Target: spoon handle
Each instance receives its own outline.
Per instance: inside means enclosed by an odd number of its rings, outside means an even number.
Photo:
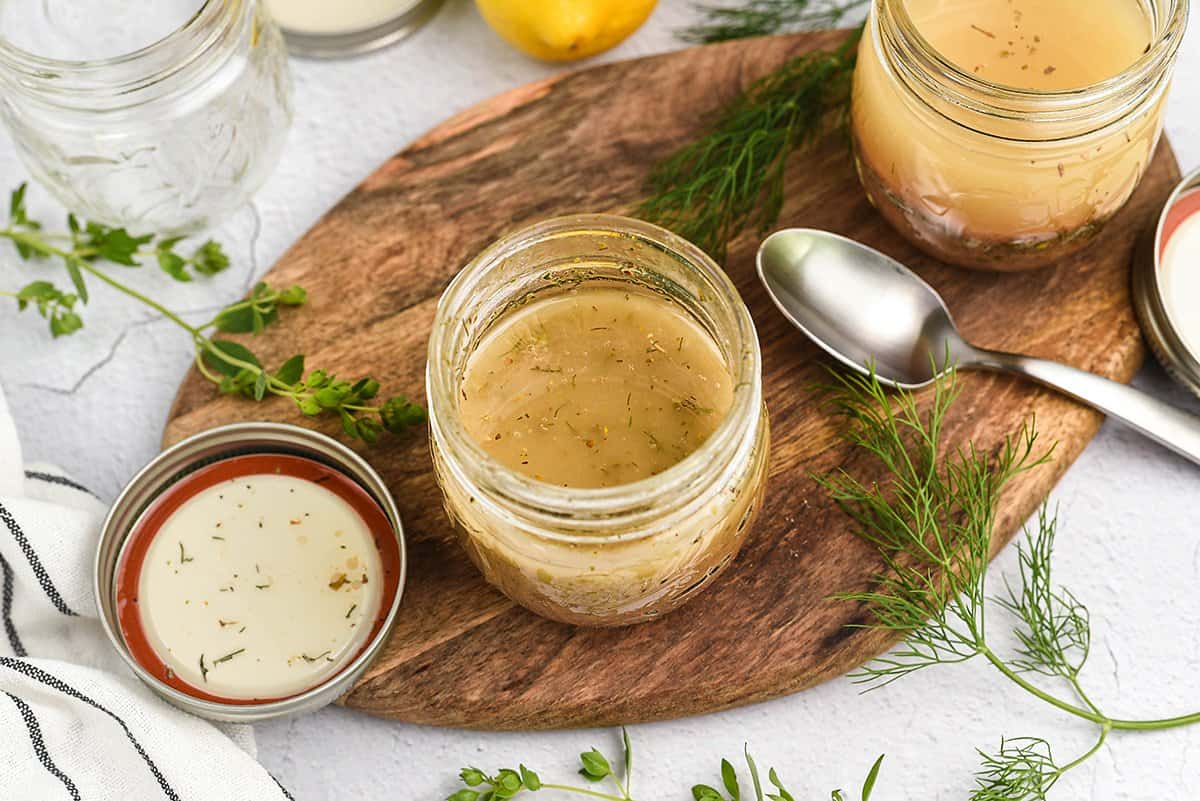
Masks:
[[[1047,360],[1001,352],[974,349],[972,361],[976,367],[1022,375],[1074,398],[1118,420],[1195,463],[1200,464],[1200,417],[1178,409],[1136,389],[1076,368]]]

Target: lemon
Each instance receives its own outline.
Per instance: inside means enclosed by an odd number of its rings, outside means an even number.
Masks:
[[[475,0],[485,20],[500,36],[517,49],[537,58],[550,61],[567,61],[587,57],[611,48],[626,38],[646,20],[656,4],[656,0]]]

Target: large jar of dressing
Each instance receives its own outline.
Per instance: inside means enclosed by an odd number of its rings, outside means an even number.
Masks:
[[[924,251],[958,265],[996,270],[1016,270],[1046,265],[1085,244],[1126,203],[1152,156],[1161,130],[1163,101],[1187,18],[1186,0],[874,0],[858,55],[852,102],[852,123],[858,171],[869,197],[893,226]]]
[[[439,305],[431,338],[427,381],[433,457],[448,514],[465,548],[489,581],[517,602],[548,618],[583,625],[619,625],[647,620],[672,610],[713,579],[735,556],[761,503],[767,465],[768,431],[762,395],[760,353],[752,319],[726,275],[698,248],[662,229],[635,220],[603,215],[582,215],[545,221],[498,241],[471,262],[449,286]]]

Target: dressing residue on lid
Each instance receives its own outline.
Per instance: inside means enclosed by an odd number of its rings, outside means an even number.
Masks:
[[[206,694],[231,699],[284,698],[320,684],[351,661],[371,637],[384,589],[381,560],[369,525],[343,496],[312,480],[276,473],[238,476],[200,490],[174,510],[153,535],[137,578],[137,603],[147,642],[176,677]]]

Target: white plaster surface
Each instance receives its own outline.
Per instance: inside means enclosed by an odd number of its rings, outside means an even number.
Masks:
[[[1001,736],[1047,737],[1065,761],[1091,742],[1092,729],[1020,693],[981,662],[933,669],[866,696],[844,679],[792,697],[720,714],[632,727],[637,750],[635,792],[640,801],[689,798],[693,782],[718,782],[717,763],[749,744],[762,764],[775,764],[800,798],[823,798],[836,785],[855,791],[877,753],[888,753],[875,801],[965,799],[977,761],[974,748],[995,748]],[[1057,576],[1091,606],[1096,644],[1085,680],[1109,714],[1131,717],[1168,716],[1200,707],[1200,609],[1195,589],[1200,570],[1200,471],[1126,430],[1108,424],[1053,493],[1063,517],[1056,562]],[[405,44],[362,59],[340,62],[293,61],[297,114],[282,164],[252,204],[214,232],[230,249],[236,266],[214,281],[178,286],[150,268],[136,278],[148,291],[198,315],[238,297],[321,213],[384,159],[441,120],[478,100],[557,71],[511,51],[486,28],[468,0],[452,0],[431,25]],[[58,462],[108,499],[156,450],[168,406],[191,355],[181,333],[100,286],[95,288],[84,335],[52,342],[41,323],[0,304],[0,374],[29,458]],[[257,726],[261,759],[299,799],[434,801],[454,790],[456,770],[469,763],[491,768],[523,762],[554,779],[571,778],[576,754],[594,745],[616,754],[620,742],[615,732],[487,733],[415,727],[332,708],[310,716]],[[1134,801],[1200,798],[1200,727],[1167,732],[1114,735],[1098,756],[1064,778],[1052,798]],[[1185,171],[1200,165],[1200,32],[1191,31],[1183,47],[1167,127]],[[680,47],[673,33],[695,15],[684,0],[664,0],[644,29],[601,60],[630,58]],[[1192,409],[1200,408],[1151,364],[1136,380],[1139,387]],[[7,141],[0,140],[0,188],[7,189],[27,176]],[[0,285],[8,289],[22,279],[15,257],[0,251]],[[994,564],[992,580],[1014,573],[1015,549],[1010,547]],[[47,218],[62,214],[35,187],[33,209]]]

